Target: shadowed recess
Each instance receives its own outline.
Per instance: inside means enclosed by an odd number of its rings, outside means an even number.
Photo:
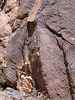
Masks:
[[[31,37],[32,36],[36,26],[37,22],[35,21],[31,22],[28,22],[27,24],[28,36],[29,37]]]

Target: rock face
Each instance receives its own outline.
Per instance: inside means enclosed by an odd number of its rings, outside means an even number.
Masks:
[[[1,0],[0,5],[1,10],[0,11],[0,24],[1,22],[0,29],[0,67],[4,66],[3,69],[4,76],[6,80],[6,85],[13,88],[18,90],[24,97],[29,95],[30,94],[34,93],[34,88],[36,88],[37,89],[37,95],[39,90],[43,95],[42,100],[48,99],[53,100],[75,100],[75,27],[75,22],[74,24],[75,18],[75,0],[35,0],[12,0],[14,1],[8,0]],[[33,100],[40,100],[40,97],[35,97],[31,96],[26,100],[31,100],[33,97]],[[44,96],[46,97],[48,98],[44,98]]]
[[[3,100],[15,100],[13,99],[18,100],[24,100],[21,94],[17,91],[11,88],[8,88],[4,90],[5,91],[0,92],[0,99]]]

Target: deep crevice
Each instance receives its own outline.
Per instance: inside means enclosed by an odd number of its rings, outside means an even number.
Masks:
[[[66,58],[66,54],[64,50],[65,49],[62,49],[64,57],[64,63],[66,67],[67,79],[68,77],[69,85],[70,89],[71,99],[74,100],[73,93],[73,89],[72,88],[70,76],[68,68],[68,63]]]
[[[29,58],[31,66],[32,71],[31,75],[33,80],[34,80],[35,84],[36,85],[32,87],[35,87],[37,90],[38,91],[42,92],[40,93],[44,92],[44,95],[48,95],[48,99],[49,98],[48,89],[47,91],[46,83],[44,79],[45,76],[43,75],[42,70],[42,64],[40,60],[40,56],[38,56],[36,52],[39,52],[39,48],[40,49],[37,44],[36,42],[38,41],[34,42],[34,45],[33,42],[35,40],[31,40],[31,42],[28,46],[29,52]],[[37,22],[35,19],[33,22],[29,22],[28,20],[27,26],[28,36],[29,40],[31,37],[32,35],[33,37],[36,26]],[[33,47],[30,46],[31,43],[35,46]],[[32,49],[29,49],[30,48]],[[32,60],[33,59],[35,60]],[[42,83],[43,83],[43,84],[42,85]]]
[[[68,68],[68,63],[66,58],[66,54],[62,45],[62,48],[61,46],[57,38],[56,37],[58,47],[62,50],[64,59],[64,63],[66,68],[67,77],[69,84],[70,91],[71,99],[74,100],[72,87],[71,82],[70,76]]]
[[[57,44],[60,49],[63,50],[63,46],[61,45],[60,44],[57,38],[56,36],[56,38]]]
[[[32,73],[32,77],[35,83],[35,87],[39,92],[43,93],[44,91],[44,95],[47,95],[49,99],[49,95],[46,87],[46,83],[44,79],[45,75],[42,74],[43,70],[42,72],[42,64],[39,57],[38,58],[38,59],[33,62],[34,61],[31,61]],[[43,83],[43,84],[42,85],[42,83]]]
[[[25,64],[25,62],[24,51],[25,41],[25,37],[24,39],[24,43],[22,48],[22,52],[23,62]],[[24,65],[24,66],[25,66],[25,65]]]
[[[36,26],[37,23],[38,22],[34,20],[33,22],[28,22],[27,24],[28,36],[29,37],[31,37],[32,36]]]
[[[70,89],[71,99],[74,100],[73,93],[73,89],[72,88],[70,76],[68,68],[68,63],[66,57],[66,52],[65,54],[63,46],[61,46],[57,38],[56,37],[57,43],[59,47],[63,52],[64,59],[64,63],[66,68],[67,78],[68,78],[69,84]],[[63,38],[61,34],[57,34],[59,33],[53,29],[51,29],[47,24],[46,27],[51,33],[56,35],[56,36],[61,38],[63,40],[69,43],[73,46],[75,45],[72,44],[68,41]]]

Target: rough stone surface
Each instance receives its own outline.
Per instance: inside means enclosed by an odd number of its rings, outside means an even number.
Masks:
[[[51,100],[75,100],[75,0],[0,0],[0,24],[1,22],[0,29],[0,67],[4,66],[3,67],[3,70],[4,76],[6,80],[6,86],[8,86],[16,89],[24,96],[26,100],[47,100],[47,98]],[[0,93],[0,95],[3,95],[3,99],[4,97],[5,99],[8,94],[2,93]],[[10,99],[9,95],[7,100],[13,100],[12,98]],[[38,95],[39,91],[42,94]],[[34,90],[35,88],[36,92],[35,94]]]
[[[3,100],[24,100],[21,94],[17,91],[11,88],[8,88],[4,90],[5,91],[0,92],[0,99]]]
[[[0,99],[3,100],[13,100],[12,97],[11,99],[9,95],[2,92],[0,92]]]
[[[0,24],[1,22],[0,29],[0,36],[8,36],[12,31],[10,25],[8,23],[9,19],[7,15],[2,11],[0,13]]]

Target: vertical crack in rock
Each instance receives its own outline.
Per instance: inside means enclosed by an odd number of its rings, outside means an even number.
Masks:
[[[32,42],[27,46],[29,51],[28,57],[29,55],[30,67],[31,68],[29,68],[31,72],[31,74],[33,81],[33,86],[38,90],[41,92],[44,92],[45,95],[48,95],[48,91],[47,90],[46,85],[43,74],[42,73],[42,64],[40,60],[40,48],[38,46],[38,42],[37,35],[35,30],[37,22],[36,20],[35,20],[31,22],[29,20],[27,24],[28,35],[28,39]]]
[[[24,38],[24,43],[22,48],[22,52],[23,62],[25,65],[25,61],[24,52],[24,48],[25,44],[25,40]]]
[[[69,82],[70,92],[72,100],[74,100],[73,93],[73,89],[72,88],[70,76],[68,68],[68,63],[66,57],[66,53],[64,51],[63,45],[61,46],[57,38],[56,37],[57,43],[58,45],[61,50],[62,50],[64,58],[64,62],[66,69],[67,77]],[[75,46],[68,41],[63,38],[61,34],[58,34],[58,32],[56,30],[52,29],[47,25],[46,24],[47,29],[51,32],[53,32],[51,33],[57,35],[55,36],[61,38],[62,40],[67,42],[73,46]]]
[[[44,75],[42,73],[42,64],[40,60],[40,57],[37,57],[37,59],[36,59],[34,54],[34,61],[31,60],[31,64],[32,72],[32,77],[35,83],[35,86],[37,90],[43,93],[44,91],[44,95],[48,95],[49,98],[48,92],[46,86],[45,80],[44,79]],[[43,84],[42,85],[42,83],[43,83]]]
[[[72,100],[74,100],[73,94],[73,90],[71,82],[70,74],[69,73],[69,69],[68,71],[69,67],[68,69],[68,63],[66,57],[66,53],[64,52],[64,48],[61,50],[63,51],[64,59],[64,63],[66,67],[66,71],[68,80],[69,82],[70,92]]]
[[[61,45],[58,40],[57,38],[56,38],[58,46],[62,51],[63,52],[64,62],[66,68],[67,78],[68,78],[70,91],[71,99],[74,100],[73,93],[73,89],[72,88],[70,76],[69,72],[68,68],[69,70],[68,65],[68,63],[66,58],[66,54],[64,50],[63,45],[61,47]]]

